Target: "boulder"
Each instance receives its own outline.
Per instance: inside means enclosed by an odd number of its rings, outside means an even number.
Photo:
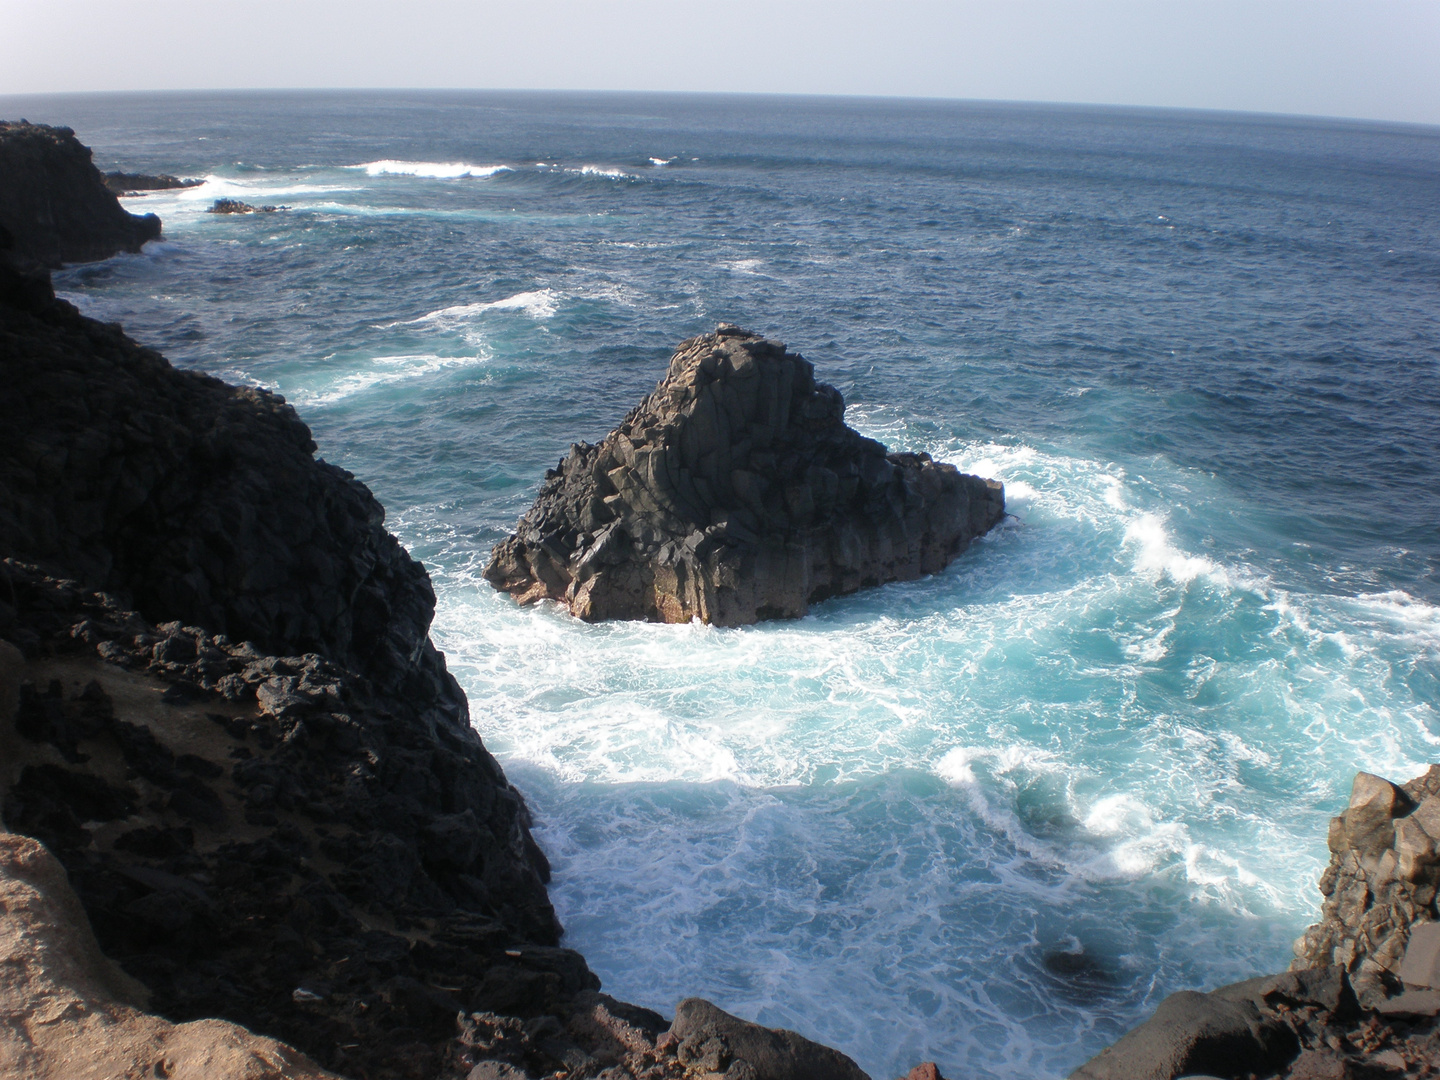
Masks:
[[[847,1056],[788,1030],[768,1028],[740,1019],[699,998],[687,998],[679,1004],[669,1033],[677,1043],[677,1057],[694,1071],[749,1077],[753,1080],[868,1080],[868,1076]]]
[[[100,260],[121,252],[138,252],[145,242],[161,237],[161,221],[155,214],[133,215],[125,211],[93,162],[91,151],[79,142],[72,129],[20,122],[0,122],[0,222],[13,238],[17,258],[31,266],[57,268],[66,263]]]
[[[621,619],[742,625],[763,619],[802,617],[815,602],[866,587],[936,572],[1004,517],[1003,486],[916,453],[893,453],[844,425],[844,401],[836,388],[815,381],[813,365],[779,343],[722,323],[716,332],[681,343],[660,383],[600,445],[576,444],[543,483],[538,498],[510,537],[496,546],[484,574],[491,584],[525,603],[552,598],[586,621]]]
[[[1298,1048],[1294,1033],[1273,1018],[1265,1016],[1252,994],[1258,990],[1253,981],[1208,994],[1184,991],[1166,997],[1151,1019],[1069,1075],[1071,1080],[1169,1080],[1199,1074],[1232,1077],[1253,1073],[1267,1075],[1293,1058]]]

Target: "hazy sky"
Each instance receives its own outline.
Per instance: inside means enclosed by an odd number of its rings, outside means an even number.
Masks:
[[[1149,0],[949,0],[835,0],[829,3],[739,0],[536,0],[527,4],[477,0],[256,0],[239,4],[168,0],[0,0],[0,93],[205,88],[380,87],[605,89],[867,94],[1176,106],[1346,116],[1440,124],[1440,0]]]

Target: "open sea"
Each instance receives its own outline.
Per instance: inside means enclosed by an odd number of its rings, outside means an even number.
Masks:
[[[1292,941],[1317,914],[1327,828],[1358,768],[1406,780],[1440,753],[1440,128],[1224,114],[926,101],[629,95],[371,92],[0,97],[0,115],[73,126],[103,167],[206,178],[202,187],[126,200],[165,219],[165,238],[142,253],[58,273],[61,295],[188,367],[279,390],[313,427],[322,456],[360,475],[389,509],[389,526],[429,568],[440,600],[433,634],[470,697],[475,725],[532,805],[567,933],[615,995],[668,1013],[685,994],[843,1048],[880,1080],[929,1058],[955,1078],[1060,1078],[1182,988],[1208,988],[1286,966]],[[899,450],[920,450],[1005,483],[1012,518],[937,576],[823,603],[806,619],[742,629],[578,622],[551,606],[521,609],[482,582],[480,569],[572,440],[599,440],[661,376],[673,345],[724,320],[785,340],[844,393],[851,425]],[[239,218],[204,213],[221,196],[289,209]]]

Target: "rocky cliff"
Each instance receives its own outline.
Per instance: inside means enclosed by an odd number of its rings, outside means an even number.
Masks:
[[[1296,959],[1287,973],[1254,979],[1207,993],[1183,992],[1167,997],[1151,1019],[1072,1074],[1071,1080],[1173,1080],[1186,1076],[1275,1078],[1279,1080],[1355,1080],[1431,1076],[1440,1073],[1440,928],[1435,901],[1440,878],[1440,767],[1400,786],[1365,772],[1356,777],[1348,806],[1329,826],[1331,862],[1320,881],[1323,918],[1295,943]]]
[[[527,807],[469,725],[467,702],[427,636],[435,602],[426,573],[383,528],[384,512],[362,483],[316,457],[309,431],[281,398],[172,368],[164,358],[56,300],[29,247],[0,225],[0,425],[0,813],[0,926],[0,1072],[41,1077],[203,1076],[226,1080],[321,1077],[322,1066],[358,1080],[527,1080],[534,1075],[669,1080],[714,1073],[735,1080],[864,1079],[849,1058],[795,1034],[752,1025],[697,999],[681,1003],[674,1021],[605,996],[580,955],[558,946],[561,931],[544,889],[549,867],[530,835]],[[59,128],[42,157],[40,173],[68,170],[69,136]],[[24,171],[0,174],[0,207],[13,205],[6,185],[30,182]],[[81,217],[54,212],[39,233]]]
[[[811,603],[866,587],[936,572],[1004,516],[1002,485],[962,473],[923,454],[892,453],[844,425],[844,400],[835,388],[815,381],[813,365],[781,344],[723,323],[716,332],[681,343],[663,380],[599,446],[579,444],[546,476],[536,503],[494,552],[484,576],[523,603],[545,598],[561,601],[583,620],[633,619],[737,625],[804,615]]]
[[[156,1009],[175,1022],[219,1015],[285,1039],[326,1064],[372,1075],[434,1075],[459,1009],[501,1007],[524,1014],[598,985],[579,955],[555,948],[560,932],[544,888],[549,868],[529,833],[526,807],[469,725],[466,700],[427,637],[434,599],[425,573],[383,529],[383,511],[362,484],[314,457],[310,433],[281,399],[174,369],[159,355],[35,290],[32,278],[17,303],[0,303],[0,361],[9,389],[0,406],[0,633],[27,657],[18,707],[0,781],[8,827],[43,840],[65,865],[104,949],[151,989]]]
[[[92,160],[92,152],[78,140],[72,129],[20,122],[0,122],[0,223],[14,239],[16,252],[23,261],[42,267],[58,268],[64,263],[103,259],[120,252],[137,252],[145,242],[161,237],[161,221],[155,214],[132,215],[125,211]]]

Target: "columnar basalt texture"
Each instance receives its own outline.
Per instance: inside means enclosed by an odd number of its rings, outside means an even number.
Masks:
[[[866,587],[936,572],[1004,517],[1003,486],[916,453],[893,453],[844,425],[844,400],[835,388],[815,381],[813,365],[781,344],[723,323],[716,332],[682,342],[661,382],[600,445],[575,444],[556,470],[548,471],[537,500],[509,538],[496,546],[484,576],[523,603],[547,598],[564,602],[575,616],[591,621],[621,619],[742,625],[765,619],[803,616],[811,603]]]
[[[92,152],[80,142],[70,128],[0,120],[0,225],[11,232],[21,261],[54,269],[65,263],[105,259],[119,252],[137,252],[145,242],[161,237],[161,221],[155,214],[133,215],[125,211],[92,160]]]

